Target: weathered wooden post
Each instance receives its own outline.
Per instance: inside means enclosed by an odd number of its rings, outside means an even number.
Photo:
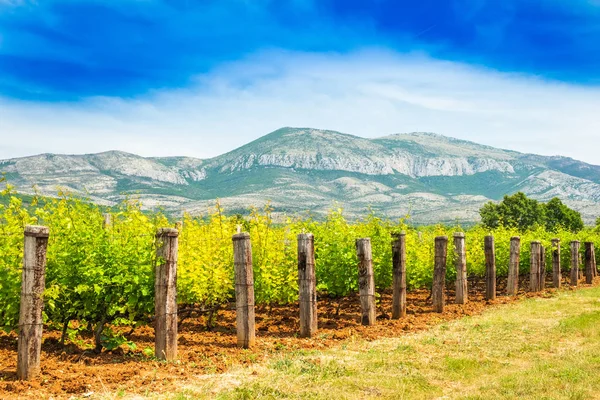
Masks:
[[[530,267],[530,291],[535,292],[539,291],[539,286],[541,267],[541,241],[532,241],[531,244]]]
[[[103,229],[109,229],[112,223],[112,215],[109,213],[104,213],[103,216]]]
[[[596,262],[595,253],[595,249],[593,243],[592,246],[592,277],[594,278],[598,276],[597,264]]]
[[[553,288],[561,288],[562,275],[561,271],[560,252],[561,248],[560,243],[560,239],[555,237],[552,241],[552,260],[553,282]]]
[[[299,292],[299,297],[300,337],[311,337],[316,333],[318,328],[317,313],[316,279],[315,270],[314,237],[311,233],[301,234],[297,235],[298,247],[298,270]]]
[[[247,348],[252,347],[255,343],[255,320],[254,285],[252,263],[252,251],[250,237],[248,233],[243,232],[233,236],[234,256],[235,291],[236,303],[236,315],[237,343],[238,347]]]
[[[24,248],[19,321],[18,350],[17,361],[17,377],[21,380],[30,380],[36,378],[40,372],[40,359],[43,325],[42,321],[43,299],[43,294],[45,287],[46,254],[49,235],[49,228],[44,226],[37,226],[27,225],[24,230]]]
[[[373,271],[372,258],[371,242],[370,238],[356,239],[356,248],[358,260],[358,275],[359,291],[362,314],[361,323],[364,325],[374,325],[376,320],[375,295],[375,288]]]
[[[160,360],[171,361],[177,359],[177,267],[178,245],[178,231],[173,228],[161,228],[156,232],[157,246],[157,258],[158,262],[156,267],[155,282],[155,355]]]
[[[439,236],[435,238],[435,249],[434,270],[434,274],[432,288],[432,299],[434,312],[441,313],[444,311],[445,301],[445,284],[446,274],[447,250],[448,236]]]
[[[392,319],[398,319],[406,316],[406,232],[403,231],[399,233],[393,234],[394,239],[392,243],[392,256],[393,288],[392,311]]]
[[[484,238],[484,249],[486,265],[486,300],[494,300],[496,297],[496,263],[495,250],[494,237],[490,235]]]
[[[540,248],[540,267],[539,284],[539,288],[538,288],[540,291],[545,289],[546,271],[546,250],[545,246],[542,245]]]
[[[520,237],[515,236],[510,238],[510,249],[508,275],[507,293],[509,296],[513,296],[517,295],[518,291],[519,277],[520,255]]]
[[[584,258],[585,262],[585,275],[587,284],[593,284],[593,269],[595,266],[595,255],[594,244],[591,242],[584,242],[585,250]]]
[[[456,255],[456,287],[455,304],[464,304],[468,301],[467,272],[466,252],[465,239],[465,234],[462,232],[456,232],[454,235],[454,243]]]
[[[573,287],[578,285],[579,277],[580,253],[579,255],[580,249],[580,241],[571,241],[571,264],[570,279],[570,283]]]

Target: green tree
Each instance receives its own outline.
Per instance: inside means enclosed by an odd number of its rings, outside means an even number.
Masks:
[[[511,196],[506,195],[500,203],[496,204],[489,202],[484,205],[480,210],[480,214],[483,225],[491,229],[496,229],[500,227],[509,228],[515,228],[523,231],[540,227],[544,227],[551,232],[561,228],[574,232],[580,231],[584,226],[580,213],[568,207],[559,198],[554,198],[545,204],[529,198],[523,192],[519,192]]]
[[[519,192],[511,196],[506,195],[498,205],[490,202],[483,206],[480,212],[483,224],[490,229],[495,229],[501,226],[508,228],[516,228],[522,230],[527,230],[539,225],[543,225],[545,221],[544,208],[537,200],[528,198],[524,193]]]
[[[500,220],[499,205],[496,204],[490,201],[483,206],[479,211],[483,225],[491,229],[497,229],[500,225]]]
[[[555,197],[546,204],[544,204],[546,221],[545,225],[547,230],[554,231],[561,227],[572,232],[578,232],[584,228],[584,224],[580,213],[566,206],[559,198]]]

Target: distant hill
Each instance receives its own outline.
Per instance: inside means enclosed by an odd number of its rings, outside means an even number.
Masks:
[[[161,207],[172,213],[180,213],[184,210],[202,214],[218,197],[227,211],[236,212],[271,201],[276,211],[291,214],[309,211],[315,214],[325,213],[337,202],[351,216],[364,215],[368,206],[390,217],[400,217],[410,212],[415,223],[478,221],[478,209],[486,200],[499,200],[503,195],[520,191],[544,201],[556,196],[583,213],[586,222],[591,223],[600,212],[600,167],[564,157],[547,157],[504,150],[430,133],[399,134],[373,139],[368,139],[332,131],[304,128],[282,128],[226,154],[205,160],[186,157],[146,158],[118,151],[84,155],[64,155],[48,154],[0,161],[0,169],[21,193],[31,193],[34,184],[43,195],[55,195],[58,187],[86,196],[101,204],[110,205],[127,195],[136,194],[147,208]]]

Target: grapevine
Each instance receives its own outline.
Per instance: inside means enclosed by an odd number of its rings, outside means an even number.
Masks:
[[[486,273],[482,238],[493,233],[495,239],[498,277],[508,274],[510,237],[521,236],[521,274],[529,272],[529,241],[540,240],[549,250],[554,236],[561,239],[561,259],[564,271],[570,268],[570,240],[591,241],[600,247],[600,231],[588,227],[576,234],[560,228],[553,232],[540,228],[520,232],[515,228],[499,228],[492,230],[479,225],[467,228],[441,225],[419,227],[408,224],[406,218],[395,221],[388,220],[371,211],[361,220],[349,220],[340,208],[333,208],[324,219],[306,218],[274,218],[273,208],[268,204],[261,209],[252,208],[248,216],[228,215],[218,202],[204,215],[184,214],[179,224],[159,212],[146,212],[136,199],[127,199],[109,210],[112,216],[110,225],[103,225],[106,209],[85,200],[62,193],[56,198],[35,197],[27,204],[8,186],[1,194],[0,211],[0,330],[15,330],[18,322],[24,227],[28,224],[47,225],[50,229],[47,259],[44,319],[49,326],[63,330],[63,340],[85,330],[94,331],[96,350],[111,346],[115,339],[111,329],[120,326],[134,327],[152,322],[154,310],[155,233],[159,227],[176,226],[180,229],[177,286],[178,302],[182,308],[216,309],[234,300],[233,252],[231,238],[239,229],[251,233],[256,304],[291,304],[298,299],[296,234],[310,231],[315,237],[317,289],[320,296],[341,297],[357,292],[357,264],[355,239],[366,237],[371,238],[376,287],[380,292],[392,285],[391,250],[392,233],[406,231],[408,289],[430,287],[432,280],[434,255],[433,246],[435,236],[444,235],[449,237],[447,282],[455,280],[453,233],[462,230],[466,235],[467,267],[468,275],[482,277]],[[547,251],[547,267],[551,266],[551,251]]]

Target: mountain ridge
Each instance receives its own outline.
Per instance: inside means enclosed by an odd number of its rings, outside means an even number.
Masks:
[[[411,211],[415,222],[477,221],[479,208],[484,201],[500,199],[502,195],[520,191],[544,201],[557,196],[582,212],[587,222],[591,222],[600,210],[600,167],[561,156],[543,156],[502,149],[428,132],[389,135],[370,139],[329,130],[287,127],[279,129],[224,154],[206,159],[190,157],[143,157],[117,150],[82,155],[44,154],[0,161],[0,170],[21,193],[31,193],[33,184],[41,194],[55,195],[59,186],[75,194],[88,195],[92,200],[105,204],[112,204],[134,193],[147,208],[164,207],[169,213],[202,212],[218,197],[226,209],[239,211],[271,201],[277,212],[297,213],[309,211],[321,216],[337,201],[352,216],[362,215],[368,206],[390,217],[400,217]]]

